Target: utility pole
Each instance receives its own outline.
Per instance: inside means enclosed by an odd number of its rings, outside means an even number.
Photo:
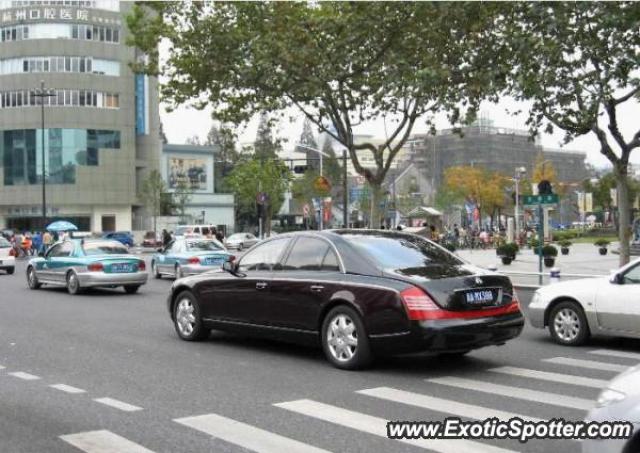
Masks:
[[[34,94],[35,97],[40,98],[41,106],[41,156],[42,164],[41,162],[42,180],[42,230],[45,230],[47,225],[46,202],[46,178],[45,133],[45,116],[44,111],[45,97],[55,96],[55,94],[45,90],[45,83],[42,79],[40,90],[36,90]]]
[[[349,228],[349,222],[348,195],[348,182],[347,159],[347,153],[346,149],[343,149],[342,157],[343,163],[343,212],[344,228]]]

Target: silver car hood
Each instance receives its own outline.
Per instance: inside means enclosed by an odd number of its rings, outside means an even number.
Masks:
[[[640,395],[640,365],[633,367],[614,378],[607,387],[613,390],[621,392],[628,396],[636,396]]]

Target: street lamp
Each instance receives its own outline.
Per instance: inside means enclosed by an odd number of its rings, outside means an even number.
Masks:
[[[342,157],[343,163],[343,205],[343,218],[344,226],[348,228],[348,204],[347,181],[347,159],[346,150],[343,149],[343,153]],[[311,151],[319,154],[320,170],[320,176],[323,176],[323,157],[333,157],[328,154],[316,148],[303,144],[295,144],[294,152],[300,152]],[[319,229],[322,230],[324,226],[323,211],[325,201],[321,200],[320,205],[320,210]]]
[[[514,179],[515,183],[515,215],[515,232],[516,240],[517,242],[519,237],[520,231],[519,206],[519,182],[522,175],[527,171],[525,167],[517,167],[515,170],[515,175]]]
[[[42,230],[46,228],[47,219],[46,210],[46,177],[45,173],[46,169],[45,162],[45,123],[44,106],[45,102],[43,98],[55,96],[55,93],[45,90],[45,82],[41,80],[41,85],[40,89],[35,91],[34,96],[40,98],[41,108],[41,136],[42,140],[41,149],[42,162],[41,166],[42,170]]]

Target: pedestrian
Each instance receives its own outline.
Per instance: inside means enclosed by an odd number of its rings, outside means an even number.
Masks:
[[[220,229],[216,231],[215,238],[219,241],[217,242],[223,243],[224,241],[224,235],[221,229]]]
[[[47,231],[46,230],[42,236],[42,252],[45,253],[53,243],[53,238],[51,234]]]
[[[162,234],[162,243],[164,247],[167,247],[171,241],[171,236],[169,232],[165,229],[163,229]]]
[[[33,255],[37,255],[40,251],[42,247],[42,234],[39,232],[37,232],[33,235],[32,240],[32,249],[31,254]]]

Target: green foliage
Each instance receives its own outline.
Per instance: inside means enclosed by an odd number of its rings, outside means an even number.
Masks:
[[[254,144],[254,153],[257,159],[264,160],[277,158],[278,151],[281,151],[281,139],[274,137],[272,130],[273,121],[269,119],[267,114],[263,113],[260,117],[260,121],[258,127]]]
[[[181,179],[178,183],[174,191],[172,196],[174,204],[177,208],[181,218],[182,223],[187,223],[186,214],[186,206],[189,202],[191,200],[193,191],[190,186],[185,180]]]
[[[219,158],[225,166],[227,163],[231,165],[237,161],[240,156],[237,150],[236,145],[237,138],[235,133],[231,127],[223,124],[219,125],[215,123],[211,126],[204,143],[205,146],[212,146],[219,149]]]
[[[531,238],[528,243],[530,247],[531,248],[535,250],[537,254],[537,249],[540,247],[540,242],[539,240],[535,238]]]
[[[542,247],[542,253],[543,257],[547,258],[548,257],[556,257],[558,254],[558,249],[554,246],[549,244]]]
[[[610,241],[605,239],[601,239],[603,238],[599,239],[598,238],[595,242],[594,240],[594,245],[600,247],[607,247],[610,245]]]
[[[519,250],[519,248],[517,244],[512,242],[511,243],[507,243],[499,246],[496,250],[497,255],[500,256],[515,257]]]
[[[154,220],[154,232],[156,228],[156,220],[157,216],[161,215],[163,195],[166,191],[166,185],[159,171],[153,170],[143,182],[139,195],[144,204],[147,206]]]
[[[560,242],[559,240],[559,245],[564,248],[568,248],[569,247],[572,245],[572,242],[568,240],[561,240]]]

